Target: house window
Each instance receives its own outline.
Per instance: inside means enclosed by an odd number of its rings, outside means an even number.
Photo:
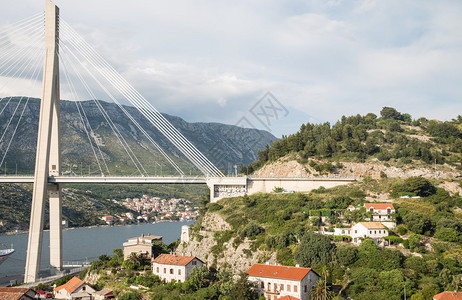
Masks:
[[[156,268],[156,273],[159,273],[159,267]]]
[[[304,285],[304,293],[307,293],[307,285]]]
[[[261,288],[264,289],[264,282],[262,280],[261,284]]]
[[[280,288],[282,292],[284,289],[284,284],[283,285],[282,283]]]
[[[377,234],[377,231],[374,231],[374,234]]]
[[[298,289],[297,285],[294,285],[294,292],[297,292],[297,287]]]
[[[375,210],[372,208],[370,208],[370,212],[373,212]]]
[[[271,289],[271,283],[268,282],[268,285],[267,290],[270,291]]]
[[[166,268],[164,268],[164,275],[166,272]]]
[[[357,234],[357,230],[355,230],[355,234]]]
[[[273,289],[275,293],[277,290],[277,284],[274,284]]]
[[[178,275],[181,275],[181,269],[178,270]]]
[[[391,214],[391,209],[389,208],[387,208],[387,214]]]
[[[193,267],[194,266],[196,265],[196,261],[194,259],[192,262]]]
[[[287,291],[290,292],[291,291],[291,287],[288,283],[287,287]]]

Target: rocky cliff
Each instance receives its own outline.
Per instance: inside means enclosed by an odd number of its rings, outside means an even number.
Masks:
[[[223,267],[230,267],[236,274],[242,271],[246,271],[255,263],[268,261],[273,264],[276,264],[275,254],[271,252],[263,251],[259,249],[252,249],[252,241],[247,238],[241,241],[236,241],[237,237],[231,237],[228,241],[225,235],[231,230],[231,226],[217,213],[213,212],[208,212],[196,223],[189,243],[181,243],[177,249],[177,254],[183,255],[193,255],[198,257],[210,266]]]

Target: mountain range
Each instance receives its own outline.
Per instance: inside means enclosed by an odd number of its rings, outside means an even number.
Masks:
[[[116,104],[93,100],[77,102],[62,100],[60,105],[61,113],[61,138],[62,170],[63,174],[120,175],[141,175],[133,160],[138,160],[148,175],[179,175],[175,170],[152,144]],[[162,115],[175,127],[200,151],[216,166],[226,173],[234,171],[233,165],[249,164],[258,158],[257,152],[277,139],[267,131],[217,123],[190,123],[178,117],[164,114]],[[35,161],[40,100],[35,98],[30,98],[27,103],[25,97],[8,97],[0,100],[0,154],[7,164],[2,166],[4,173],[32,174]],[[135,108],[130,106],[123,106],[149,135],[186,174],[199,175],[200,171]],[[105,119],[104,114],[110,117],[110,122]],[[16,126],[15,138],[11,139]],[[117,136],[112,128],[121,134]],[[132,158],[126,153],[133,153]],[[122,145],[129,145],[129,148]]]

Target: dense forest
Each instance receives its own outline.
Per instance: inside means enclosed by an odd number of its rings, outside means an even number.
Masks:
[[[265,149],[258,152],[258,160],[249,165],[241,165],[241,173],[250,174],[268,162],[274,161],[291,153],[297,153],[300,160],[311,158],[327,159],[331,161],[353,161],[362,162],[374,158],[385,162],[394,159],[406,164],[418,161],[428,164],[441,164],[446,163],[461,168],[462,154],[462,115],[451,121],[444,122],[422,118],[415,120],[408,114],[398,112],[395,108],[385,107],[380,112],[380,117],[372,113],[363,116],[359,115],[347,117],[343,116],[339,121],[332,126],[328,122],[321,124],[303,124],[298,132],[273,142],[271,146],[267,145]]]

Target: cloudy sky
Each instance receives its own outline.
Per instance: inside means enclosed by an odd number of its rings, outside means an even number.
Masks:
[[[389,0],[385,1],[365,0],[302,1],[274,0],[231,1],[217,0],[173,0],[167,1],[145,0],[130,1],[112,0],[82,0],[76,1],[54,0],[61,10],[61,17],[78,32],[100,53],[160,111],[180,116],[189,121],[221,122],[231,124],[242,124],[268,130],[277,136],[296,132],[302,123],[325,121],[335,122],[343,115],[374,113],[378,114],[383,106],[391,106],[416,118],[423,117],[449,120],[462,113],[462,1]],[[35,0],[1,1],[0,26],[17,21],[44,10],[44,2]],[[270,101],[266,92],[271,92]],[[266,115],[259,113],[266,109]]]

